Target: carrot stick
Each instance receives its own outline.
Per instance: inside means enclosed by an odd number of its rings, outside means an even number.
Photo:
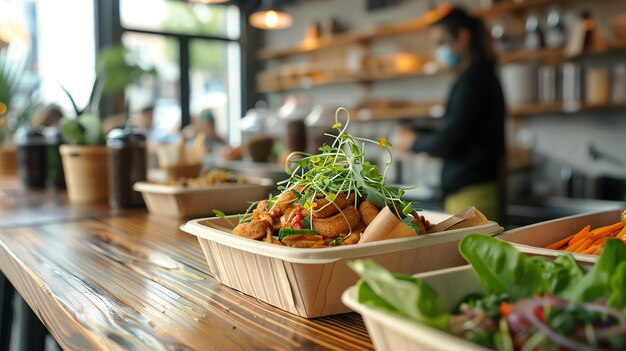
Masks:
[[[579,248],[578,252],[580,253],[587,254],[593,254],[596,250],[600,249],[601,250],[604,246],[606,242],[606,241],[611,238],[609,236],[605,236],[605,237],[600,238],[593,242],[588,248],[584,249]]]
[[[557,250],[561,248],[571,240],[575,235],[576,234],[572,234],[572,235],[565,238],[549,245],[544,248],[550,249]]]
[[[597,250],[602,248],[602,246],[598,245],[593,245],[589,247],[589,248],[582,251],[579,253],[586,254],[592,254]]]
[[[595,241],[594,239],[588,238],[589,239],[585,239],[583,242],[574,252],[578,252],[578,253],[584,250],[589,248]]]
[[[622,229],[615,237],[619,239],[626,239],[626,227],[625,225]]]
[[[590,225],[585,227],[577,233],[574,236],[569,243],[570,246],[577,242],[588,234],[590,233],[590,228],[591,226]]]
[[[587,242],[594,242],[589,239],[584,239],[586,240],[580,240],[573,245],[568,246],[564,251],[571,252],[577,252],[578,248],[585,244]]]
[[[624,227],[624,223],[620,222],[611,225],[599,228],[597,228],[591,231],[591,236],[589,237],[596,239],[609,235],[614,232]]]
[[[593,246],[603,246],[610,237],[606,236],[596,240],[592,245]]]

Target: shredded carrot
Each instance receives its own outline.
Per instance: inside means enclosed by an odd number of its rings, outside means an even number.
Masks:
[[[499,307],[500,313],[502,317],[506,317],[513,313],[513,305],[509,303],[504,302],[502,303],[501,303]]]
[[[570,246],[577,242],[590,233],[590,230],[591,226],[589,225],[585,227],[580,231],[574,235],[574,236],[569,243]]]
[[[570,241],[575,235],[576,234],[572,234],[572,235],[565,238],[549,245],[544,248],[556,250],[560,249]]]

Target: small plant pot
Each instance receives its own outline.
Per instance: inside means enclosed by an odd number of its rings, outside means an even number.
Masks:
[[[87,146],[61,145],[60,150],[64,171],[69,200],[71,203],[106,203],[108,200],[109,189],[108,172],[108,150],[106,146]]]
[[[0,147],[0,176],[13,176],[17,174],[17,160],[16,155],[17,153],[15,147]]]

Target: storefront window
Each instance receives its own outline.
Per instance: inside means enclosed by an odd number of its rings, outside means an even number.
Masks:
[[[238,133],[232,132],[241,116],[241,85],[240,76],[241,64],[238,41],[240,32],[239,8],[232,5],[216,5],[157,0],[120,0],[120,19],[124,31],[123,44],[128,48],[135,51],[158,71],[159,77],[155,87],[142,84],[133,88],[132,94],[133,106],[138,104],[144,107],[154,104],[154,124],[160,133],[170,132],[182,123],[187,109],[190,119],[197,118],[204,109],[210,109],[213,113],[220,136],[234,144],[238,143],[240,138]],[[183,86],[187,77],[189,85],[187,90]],[[183,105],[188,103],[188,109]]]
[[[181,120],[181,110],[179,93],[180,75],[178,51],[173,49],[178,45],[175,39],[164,36],[127,32],[122,35],[122,43],[140,62],[145,67],[152,67],[157,71],[157,76],[146,76],[127,90],[127,103],[131,103],[131,110],[135,111],[147,108],[154,107],[154,137],[161,142],[171,141],[176,131],[180,128]]]
[[[218,6],[199,3],[187,3],[179,1],[149,0],[120,0],[120,12],[122,27],[130,29],[134,28],[154,31],[196,35],[217,36],[235,40],[239,37],[239,9],[235,6]]]

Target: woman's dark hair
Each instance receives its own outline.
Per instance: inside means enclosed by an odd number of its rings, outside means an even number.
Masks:
[[[471,36],[470,47],[472,54],[475,58],[495,59],[495,54],[493,50],[491,39],[482,21],[479,19],[470,15],[464,10],[458,7],[452,7],[446,15],[434,23],[433,26],[441,26],[453,36],[453,38],[457,39],[461,29],[464,28],[468,30]]]

